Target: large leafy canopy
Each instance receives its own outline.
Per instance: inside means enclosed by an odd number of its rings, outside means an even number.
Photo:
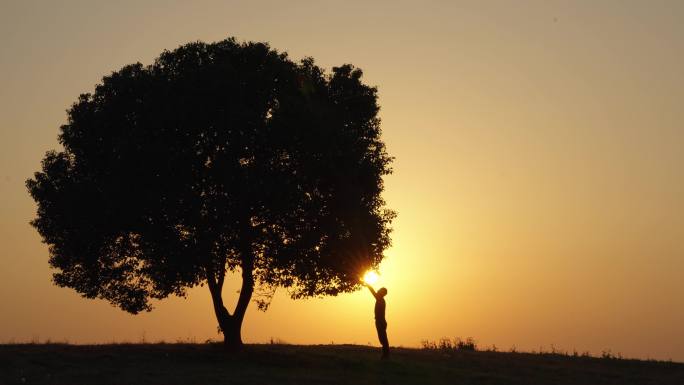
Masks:
[[[226,271],[249,266],[258,285],[287,287],[293,297],[331,295],[356,289],[360,271],[377,266],[390,242],[389,225],[394,213],[384,208],[382,176],[390,173],[390,160],[380,136],[376,89],[361,83],[361,71],[348,64],[335,68],[328,76],[309,59],[296,63],[262,43],[239,43],[232,38],[212,44],[192,43],[164,53],[151,65],[131,64],[105,77],[92,94],[83,94],[68,111],[68,123],[61,127],[60,141],[65,150],[48,152],[42,163],[42,170],[26,183],[39,208],[37,218],[32,222],[50,248],[50,265],[57,269],[53,278],[58,285],[73,288],[88,298],[101,297],[132,313],[150,309],[150,299],[183,294],[187,288],[203,283],[215,271]]]

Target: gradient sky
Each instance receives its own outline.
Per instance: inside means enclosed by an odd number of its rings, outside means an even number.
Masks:
[[[240,40],[265,41],[296,59],[312,55],[323,68],[350,62],[363,69],[366,83],[378,85],[385,142],[395,160],[395,173],[386,179],[385,199],[399,214],[379,284],[389,288],[387,315],[391,345],[419,346],[421,340],[471,335],[483,346],[522,350],[557,349],[598,354],[606,348],[630,357],[684,360],[684,22],[684,1],[573,1],[372,2],[84,1],[1,1],[0,11],[0,342],[53,339],[79,343],[95,342],[218,339],[215,320],[207,287],[191,290],[188,300],[172,298],[158,303],[153,312],[132,316],[100,300],[85,300],[73,291],[52,285],[47,249],[28,222],[35,216],[35,205],[24,186],[47,150],[57,148],[58,127],[66,121],[65,111],[80,93],[91,92],[102,76],[136,60],[148,65],[162,51],[195,40],[211,42],[233,36]],[[246,342],[266,342],[271,338],[293,343],[377,343],[373,321],[373,299],[366,291],[327,299],[291,301],[281,290],[265,314],[251,305],[242,331]],[[224,289],[230,304],[238,285]]]

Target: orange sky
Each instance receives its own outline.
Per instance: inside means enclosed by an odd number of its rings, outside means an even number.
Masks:
[[[524,350],[552,348],[599,353],[606,348],[630,357],[684,360],[684,124],[684,2],[674,1],[328,2],[242,2],[204,1],[95,2],[3,1],[0,5],[0,211],[0,342],[54,339],[76,343],[219,338],[207,288],[194,289],[187,300],[174,298],[158,303],[154,312],[132,316],[102,301],[81,299],[74,291],[52,286],[46,248],[29,224],[36,209],[24,186],[46,151],[58,147],[56,138],[66,110],[81,92],[90,92],[102,76],[136,60],[148,64],[162,51],[193,40],[216,41],[233,35],[241,40],[267,41],[296,58],[312,55],[325,69],[348,61],[364,69],[366,83],[378,85],[385,142],[395,159],[395,174],[386,179],[386,200],[399,214],[379,284],[389,287],[387,314],[391,344],[418,347],[420,340],[472,335],[481,345]],[[373,299],[366,291],[334,298],[294,301],[279,293],[266,314],[249,308],[242,334],[247,342],[267,342],[271,337],[293,343],[377,343],[373,322]]]

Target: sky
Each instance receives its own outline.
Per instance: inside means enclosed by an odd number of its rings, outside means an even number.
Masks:
[[[264,41],[295,59],[311,56],[326,69],[349,62],[364,70],[364,82],[378,87],[384,140],[394,160],[394,174],[386,178],[385,200],[398,214],[378,284],[387,287],[388,334],[391,345],[411,347],[443,337],[472,337],[484,348],[602,353],[606,350],[628,357],[684,360],[684,107],[684,1],[290,1],[286,2],[170,1],[0,1],[0,282],[0,343],[49,340],[76,343],[205,341],[219,338],[207,286],[191,290],[187,299],[171,298],[156,303],[153,312],[132,316],[103,301],[83,299],[74,291],[52,285],[47,248],[29,222],[37,209],[24,186],[48,149],[61,149],[56,139],[69,107],[81,93],[91,92],[102,77],[132,62],[151,63],[161,52],[195,40],[212,42],[233,36],[240,41]],[[257,343],[276,341],[301,344],[352,343],[378,345],[373,322],[373,298],[366,291],[326,298],[293,301],[281,289],[265,314],[251,304],[243,328],[243,341]],[[227,303],[234,303],[239,282],[232,280],[224,291]]]

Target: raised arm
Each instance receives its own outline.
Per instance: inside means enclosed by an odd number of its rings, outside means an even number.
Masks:
[[[378,296],[376,292],[370,284],[364,283],[365,286],[369,289],[373,296],[374,296],[377,300]]]

